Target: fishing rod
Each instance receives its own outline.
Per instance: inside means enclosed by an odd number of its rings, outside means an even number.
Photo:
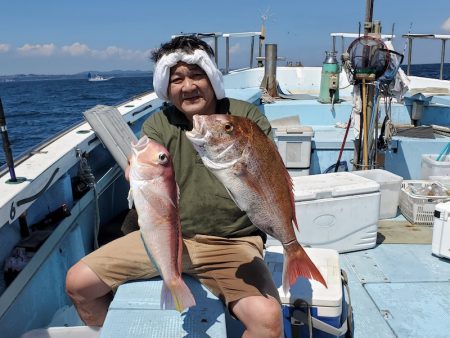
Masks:
[[[9,169],[10,177],[10,182],[17,182],[17,179],[15,174],[13,157],[9,140],[7,130],[6,123],[6,119],[1,98],[0,99],[0,132],[2,136],[2,139],[3,147],[6,159],[6,162]]]

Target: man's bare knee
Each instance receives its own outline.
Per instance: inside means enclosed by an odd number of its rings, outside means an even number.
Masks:
[[[102,326],[105,319],[108,307],[112,297],[112,293],[110,287],[99,278],[94,271],[90,269],[87,265],[80,261],[71,268],[69,270],[66,277],[66,291],[75,306],[80,317],[86,325],[93,326]]]
[[[111,291],[110,287],[101,280],[94,271],[89,268],[86,264],[81,261],[70,268],[66,277],[66,291],[70,298],[75,299],[79,301],[97,299],[107,294]]]
[[[281,307],[277,300],[270,296],[267,298],[263,296],[254,296],[241,299],[233,304],[231,304],[231,308],[234,313],[242,322],[246,328],[243,337],[280,337],[282,334],[282,324]]]

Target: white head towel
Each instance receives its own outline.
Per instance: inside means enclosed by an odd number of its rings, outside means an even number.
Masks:
[[[196,49],[193,54],[188,54],[182,51],[179,51],[164,55],[160,59],[155,66],[153,77],[153,86],[156,93],[159,98],[169,102],[168,93],[168,89],[170,73],[170,68],[177,64],[180,61],[190,64],[196,64],[205,71],[212,85],[217,99],[219,100],[225,97],[225,92],[223,86],[223,78],[222,74],[211,57],[204,51],[199,49],[198,49]]]

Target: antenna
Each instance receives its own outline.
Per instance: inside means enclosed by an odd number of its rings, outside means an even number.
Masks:
[[[258,61],[258,67],[263,67],[262,54],[263,44],[263,40],[265,40],[266,34],[266,23],[272,15],[270,13],[270,7],[267,7],[265,11],[260,13],[260,17],[262,22],[261,30],[261,34],[259,40]]]

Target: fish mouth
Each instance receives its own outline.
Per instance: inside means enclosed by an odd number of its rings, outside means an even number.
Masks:
[[[145,150],[150,142],[150,140],[147,136],[143,136],[136,142],[132,142],[132,156],[130,161],[136,166],[141,167],[150,167],[154,166],[153,164],[149,163],[144,163],[138,160],[139,155]]]
[[[149,138],[147,137],[141,137],[137,142],[133,142],[132,144],[132,148],[137,152],[139,152],[145,149],[147,146],[149,142]]]
[[[202,147],[206,142],[205,131],[204,124],[199,115],[194,115],[193,118],[193,127],[191,131],[186,131],[186,135],[193,144]]]

